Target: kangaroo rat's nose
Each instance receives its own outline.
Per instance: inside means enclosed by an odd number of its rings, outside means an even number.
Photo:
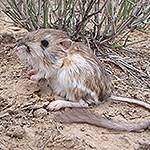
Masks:
[[[19,51],[25,51],[30,52],[30,50],[29,46],[28,46],[24,43],[20,43],[13,49],[18,52]]]

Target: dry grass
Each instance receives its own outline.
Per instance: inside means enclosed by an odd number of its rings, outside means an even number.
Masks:
[[[76,41],[80,41],[85,43],[94,50],[98,57],[100,53],[103,56],[107,54],[107,58],[112,62],[116,64],[124,70],[128,72],[132,75],[136,72],[141,74],[141,71],[136,68],[129,63],[128,64],[128,59],[124,58],[113,52],[113,57],[108,53],[112,53],[112,49],[117,48],[121,48],[147,40],[148,39],[141,39],[137,41],[129,41],[130,34],[136,29],[144,31],[148,28],[149,24],[150,8],[150,2],[146,0],[102,0],[104,1],[96,0],[24,0],[4,0],[0,0],[0,6],[3,12],[15,22],[16,24],[21,26],[29,31],[32,31],[41,28],[49,28],[60,29],[65,31],[69,34],[72,39]]]

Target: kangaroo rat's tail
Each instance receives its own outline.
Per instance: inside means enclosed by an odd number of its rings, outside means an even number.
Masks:
[[[115,100],[115,101],[119,101],[131,103],[139,105],[146,108],[150,110],[150,103],[148,103],[138,100],[131,98],[119,96],[117,96],[113,95],[109,98]]]
[[[93,125],[100,127],[104,127],[104,128],[116,130],[129,131],[139,131],[139,130],[148,128],[150,125],[150,118],[147,120],[137,123],[129,123],[131,124],[119,122],[115,122],[111,120],[109,120],[105,118],[101,117],[86,109],[76,108],[78,109],[73,109],[69,111],[67,111],[57,115],[55,118],[55,119],[57,122],[66,123],[85,123]]]

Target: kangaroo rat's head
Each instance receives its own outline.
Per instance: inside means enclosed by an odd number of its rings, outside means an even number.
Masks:
[[[63,63],[62,59],[65,57],[69,50],[73,42],[71,41],[65,32],[51,29],[42,29],[40,30],[31,32],[17,45],[15,49],[21,61],[26,64],[31,65],[33,68],[34,69],[27,74],[34,80],[38,80],[42,78],[49,78],[54,71],[60,68],[63,64]]]

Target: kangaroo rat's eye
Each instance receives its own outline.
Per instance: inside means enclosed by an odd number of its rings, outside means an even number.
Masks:
[[[42,46],[47,47],[49,44],[50,43],[46,40],[42,40],[41,42]]]

